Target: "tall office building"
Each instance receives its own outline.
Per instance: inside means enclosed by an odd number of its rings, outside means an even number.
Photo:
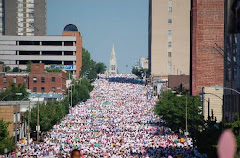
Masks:
[[[4,34],[3,33],[3,25],[4,27],[3,23],[3,18],[4,18],[3,14],[4,16],[3,11],[3,0],[0,0],[0,35]]]
[[[184,74],[189,75],[190,53],[190,0],[150,0],[149,5],[149,68],[152,76],[155,77],[167,78],[169,74],[170,75],[177,75]]]
[[[0,0],[0,35],[4,35],[23,36],[34,36],[32,35],[41,36],[46,35],[46,0]]]

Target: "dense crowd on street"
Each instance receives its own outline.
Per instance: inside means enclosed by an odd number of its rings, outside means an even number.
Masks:
[[[93,81],[94,89],[90,95],[90,99],[85,102],[80,103],[71,108],[69,114],[64,117],[60,124],[54,125],[53,129],[46,134],[43,143],[36,143],[32,141],[27,146],[27,142],[23,143],[19,142],[17,155],[24,157],[29,157],[32,155],[36,155],[39,157],[68,157],[70,152],[74,149],[81,149],[81,154],[85,157],[107,157],[123,157],[176,157],[177,155],[188,158],[200,155],[193,146],[191,138],[180,137],[179,135],[173,133],[169,128],[165,127],[162,120],[152,112],[157,99],[157,98],[149,94],[150,87],[140,84],[135,84],[131,79],[131,83],[110,82],[101,76],[94,83]],[[119,78],[129,78],[130,76],[116,76]]]

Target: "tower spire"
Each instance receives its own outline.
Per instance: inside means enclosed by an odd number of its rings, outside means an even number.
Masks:
[[[109,73],[114,74],[118,73],[117,72],[117,62],[116,57],[114,44],[113,43],[112,50],[110,60],[110,62]]]

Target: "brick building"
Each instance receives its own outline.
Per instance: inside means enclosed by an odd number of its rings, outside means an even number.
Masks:
[[[30,90],[31,92],[30,97],[38,97],[33,95],[37,94],[42,94],[42,98],[53,98],[58,99],[62,98],[64,94],[65,94],[67,89],[66,86],[66,71],[62,70],[61,72],[45,72],[44,68],[44,64],[40,63],[35,63],[31,64],[31,72],[29,73],[12,73],[0,72],[0,91],[2,91],[8,88],[13,82],[17,84],[25,84],[26,88]],[[48,96],[50,92],[51,92],[52,97]]]
[[[0,72],[0,92],[7,89],[10,85],[12,83],[16,83],[16,85],[21,84],[25,84],[26,88],[30,87],[29,86],[28,83],[29,73],[10,73]]]
[[[22,70],[27,69],[27,64],[30,60],[33,63],[44,63],[45,67],[58,68],[63,68],[67,71],[71,72],[74,78],[79,78],[82,65],[82,39],[81,35],[76,26],[72,24],[67,24],[63,31],[62,36],[2,36],[0,39],[0,59],[4,64],[12,69],[16,67]]]
[[[168,78],[168,87],[172,89],[180,88],[179,87],[182,83],[183,88],[187,90],[189,90],[189,77],[190,79],[189,75],[169,75]]]
[[[0,105],[0,119],[3,119],[4,122],[8,122],[11,124],[8,127],[8,129],[10,136],[15,136],[15,133],[17,133],[17,137],[18,139],[24,137],[24,119],[23,114],[20,113],[20,105]]]
[[[199,95],[203,87],[208,87],[216,85],[223,86],[223,75],[224,59],[223,55],[224,41],[224,0],[192,0],[192,30],[191,28],[192,40],[191,69],[192,76],[191,81],[191,89],[192,95]]]
[[[32,64],[31,67],[31,72],[29,75],[29,87],[28,87],[31,91],[33,93],[47,93],[51,92],[58,93],[63,93],[63,91],[66,91],[66,72],[64,71],[60,72],[45,72],[44,69],[44,64],[40,64]]]

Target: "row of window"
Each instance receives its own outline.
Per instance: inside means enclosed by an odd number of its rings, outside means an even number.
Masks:
[[[41,87],[41,92],[44,93],[45,91],[45,87]],[[33,92],[37,92],[37,87],[33,87]],[[52,92],[55,92],[56,90],[56,88],[54,87],[52,87]]]
[[[41,77],[41,83],[45,83],[45,77]],[[34,77],[33,79],[33,83],[37,83],[37,77]],[[52,83],[55,83],[56,82],[56,78],[54,77],[52,77]],[[7,83],[7,79],[5,76],[3,79],[3,83]],[[15,76],[13,79],[13,83],[17,83],[17,79]],[[23,78],[25,84],[27,82],[27,78]]]
[[[33,83],[37,83],[37,77],[33,77]],[[45,77],[41,77],[41,83],[45,83]],[[56,82],[56,78],[54,77],[52,77],[51,81],[52,79],[52,83],[55,83]]]
[[[7,83],[7,78],[5,76],[3,79],[3,83]],[[15,76],[13,79],[13,83],[17,83],[17,78]],[[27,82],[27,78],[23,78],[24,83],[26,83]]]

